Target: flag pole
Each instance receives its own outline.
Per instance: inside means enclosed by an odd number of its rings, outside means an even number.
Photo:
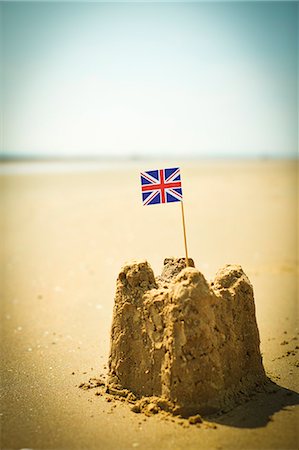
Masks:
[[[185,223],[184,210],[183,201],[180,201],[181,205],[182,219],[183,225],[184,241],[185,249],[186,259],[185,257],[186,263],[186,267],[190,266],[189,265],[188,254],[187,247],[186,230]]]

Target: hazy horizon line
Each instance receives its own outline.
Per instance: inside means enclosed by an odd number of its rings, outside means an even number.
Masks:
[[[210,153],[203,153],[199,155],[189,154],[179,155],[173,154],[175,155],[153,155],[149,154],[141,155],[130,154],[124,155],[111,155],[107,154],[101,155],[88,154],[84,155],[71,155],[67,154],[55,155],[17,154],[0,154],[0,162],[53,162],[92,161],[98,162],[129,161],[163,160],[184,160],[195,161],[203,159],[208,160],[231,160],[235,159],[246,160],[298,160],[299,155],[297,152],[297,155],[292,152],[288,153],[270,154],[267,152],[253,155],[249,153],[219,153],[208,154]]]

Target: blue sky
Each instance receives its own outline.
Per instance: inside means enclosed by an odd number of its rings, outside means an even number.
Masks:
[[[2,28],[2,78],[3,150],[6,155],[132,156],[191,157],[210,156],[260,156],[287,157],[296,155],[298,139],[298,6],[296,2],[145,3],[25,2],[1,2]]]

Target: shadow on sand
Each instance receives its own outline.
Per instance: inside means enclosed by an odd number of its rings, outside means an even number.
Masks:
[[[272,420],[272,416],[277,412],[288,409],[288,407],[298,405],[299,403],[299,395],[297,392],[284,388],[269,380],[266,392],[256,394],[246,403],[238,406],[231,411],[218,416],[210,417],[213,422],[228,426],[243,428],[257,428],[266,426],[268,422]]]

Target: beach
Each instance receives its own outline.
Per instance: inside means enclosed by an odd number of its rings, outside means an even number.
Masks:
[[[2,391],[1,412],[3,449],[182,449],[298,449],[299,360],[298,293],[298,165],[295,161],[265,160],[183,161],[121,163],[96,167],[91,162],[88,169],[62,170],[39,170],[9,170],[9,163],[3,163],[1,180],[2,230],[1,265],[3,269],[1,301],[2,349]],[[104,396],[95,396],[93,390],[83,391],[77,387],[91,377],[104,373],[107,369],[116,278],[123,264],[133,259],[147,260],[157,275],[162,271],[164,257],[184,257],[184,247],[180,203],[143,207],[141,200],[139,171],[162,167],[175,167],[179,165],[181,169],[189,255],[208,280],[213,279],[217,271],[226,264],[240,264],[253,285],[263,361],[267,375],[278,387],[271,393],[261,393],[243,405],[198,427],[175,421],[133,413],[127,404],[120,402],[107,402]]]

